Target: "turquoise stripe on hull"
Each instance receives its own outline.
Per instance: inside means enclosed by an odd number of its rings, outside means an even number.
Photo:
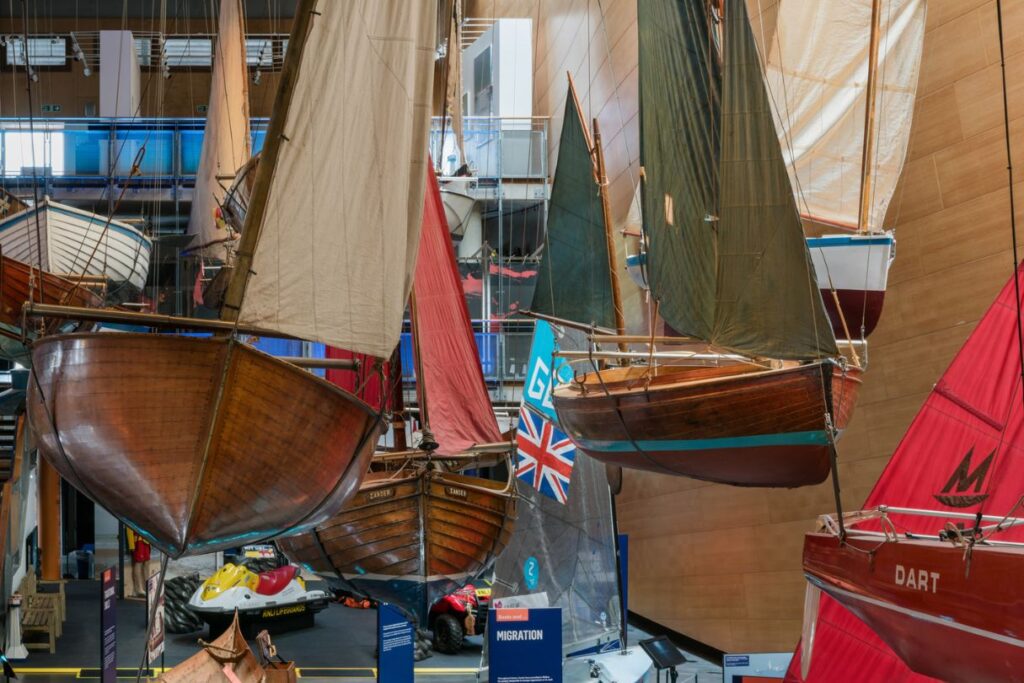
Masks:
[[[658,452],[691,451],[736,448],[753,448],[769,446],[794,446],[827,445],[829,441],[826,431],[813,431],[705,439],[683,440],[639,440],[635,442],[627,441],[601,441],[576,438],[572,439],[583,449],[599,452],[613,452],[617,453],[636,452],[636,445],[643,451],[653,453]]]

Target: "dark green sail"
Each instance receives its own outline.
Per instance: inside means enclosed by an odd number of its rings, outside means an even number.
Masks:
[[[785,163],[778,145],[770,104],[744,0],[726,0],[722,67],[715,38],[710,32],[706,0],[638,0],[644,228],[649,240],[648,278],[664,319],[674,330],[746,355],[785,359],[809,359],[838,355],[834,337],[816,285]]]
[[[549,207],[545,245],[531,309],[535,312],[615,329],[615,318],[600,188],[596,180],[585,127],[571,90],[566,101],[556,169]]]
[[[650,287],[660,302],[660,315],[678,332],[709,341],[713,330],[715,306],[715,225],[705,218],[716,213],[715,189],[717,185],[720,74],[707,25],[705,0],[638,0],[639,65],[643,217],[649,245],[647,260]]]
[[[712,340],[715,344],[752,355],[783,359],[809,359],[838,355],[835,339],[815,279],[787,169],[780,149],[769,97],[744,0],[727,0],[725,9],[721,163],[718,171],[721,185],[717,249],[718,253],[717,304]]]

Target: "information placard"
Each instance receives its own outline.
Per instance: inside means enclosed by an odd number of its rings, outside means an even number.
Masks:
[[[561,608],[543,608],[503,608],[490,610],[488,627],[489,683],[562,683],[562,641]]]
[[[165,598],[164,585],[159,581],[160,573],[159,570],[148,578],[146,584],[147,610],[147,619],[153,614],[153,624],[149,629],[150,633],[148,645],[148,661],[151,665],[164,652],[165,640],[164,618]],[[158,595],[158,585],[160,590]]]
[[[117,577],[115,568],[111,567],[102,572],[101,577],[100,644],[101,648],[100,661],[101,679],[102,683],[116,683],[117,677],[117,635],[116,618],[117,596]]]
[[[378,655],[377,680],[382,683],[413,683],[414,675],[414,634],[412,625],[401,611],[386,603],[381,603],[378,607]]]

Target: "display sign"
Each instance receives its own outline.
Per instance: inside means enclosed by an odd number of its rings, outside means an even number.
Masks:
[[[149,629],[150,634],[148,644],[148,661],[151,665],[164,652],[165,642],[164,616],[165,600],[164,585],[159,581],[160,574],[159,570],[148,578],[146,584],[147,610],[147,620],[152,615],[153,622]]]
[[[628,559],[629,551],[628,534],[619,533],[617,537],[618,545],[619,578],[620,598],[620,608],[623,615],[628,615],[628,570],[629,564]]]
[[[723,683],[759,683],[770,680],[784,679],[793,655],[792,651],[779,653],[761,653],[725,654],[723,664]]]
[[[100,667],[102,683],[116,683],[117,677],[117,635],[116,618],[117,596],[117,576],[114,566],[102,571],[100,584],[101,588],[100,633],[101,637]]]
[[[377,644],[378,648],[377,680],[382,683],[414,683],[414,636],[413,627],[404,614],[394,607],[386,603],[381,603],[378,608]]]
[[[489,683],[562,683],[562,637],[561,608],[543,608],[502,608],[489,610],[488,630]]]

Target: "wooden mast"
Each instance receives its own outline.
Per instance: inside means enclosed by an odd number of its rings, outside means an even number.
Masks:
[[[607,179],[603,153],[601,146],[598,120],[593,118],[593,139],[586,125],[582,125],[585,141],[593,157],[595,179],[598,184],[601,198],[604,227],[608,257],[608,266],[612,292],[616,331],[619,336],[625,334],[625,328],[618,275],[617,259],[615,251],[610,203],[607,192]],[[571,72],[567,72],[569,96],[573,98],[577,110],[582,117],[582,108]]]
[[[874,132],[877,79],[876,73],[878,57],[880,13],[881,0],[872,0],[872,13],[868,63],[868,71],[866,91],[864,143],[862,154],[862,166],[860,204],[858,216],[858,232],[863,233],[869,232],[871,186],[873,178],[872,167],[874,160],[875,133]]]
[[[257,171],[234,266],[222,307],[221,316],[223,320],[231,322],[237,321],[263,224],[269,192],[282,142],[286,140],[285,127],[305,48],[317,0],[300,0],[294,19],[271,118]]]
[[[599,188],[602,204],[604,228],[608,257],[608,265],[611,284],[616,331],[618,335],[625,335],[625,325],[619,283],[619,275],[617,257],[613,234],[613,224],[610,203],[607,190],[608,182],[598,120],[595,116],[593,120],[594,144],[594,152]],[[620,349],[626,351],[625,345],[620,343]]]

